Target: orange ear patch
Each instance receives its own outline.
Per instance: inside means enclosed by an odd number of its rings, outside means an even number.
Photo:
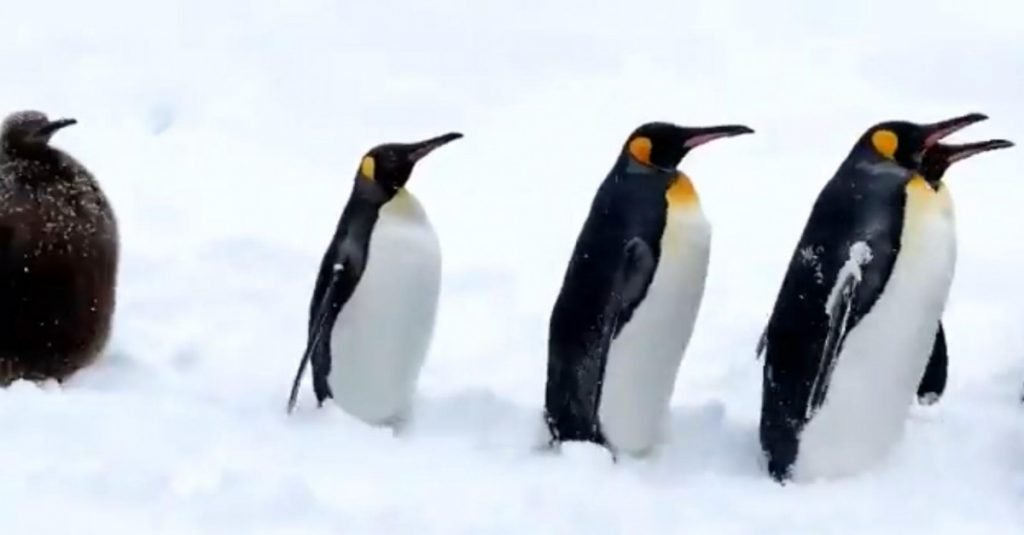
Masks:
[[[366,178],[370,180],[375,180],[375,162],[374,158],[370,156],[363,157],[360,167],[360,171],[362,175]]]
[[[898,147],[898,136],[892,131],[883,129],[877,131],[872,134],[871,141],[876,151],[883,156],[889,159],[893,159]]]
[[[650,165],[650,159],[652,147],[652,143],[650,139],[646,137],[636,137],[629,142],[628,146],[628,150],[632,157],[639,162],[646,165]]]
[[[699,199],[691,180],[683,173],[679,172],[667,191],[666,196],[670,208],[677,208],[688,207],[699,203]]]

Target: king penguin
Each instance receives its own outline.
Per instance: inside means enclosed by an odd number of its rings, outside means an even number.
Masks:
[[[552,447],[564,441],[586,441],[603,445],[614,454],[644,455],[659,442],[678,368],[691,336],[703,294],[710,249],[710,230],[691,179],[675,168],[692,148],[716,139],[754,132],[746,126],[734,125],[695,128],[654,121],[640,126],[628,136],[614,165],[598,189],[571,256],[549,323],[548,365],[544,413]]]
[[[921,176],[936,189],[946,187],[942,180],[949,166],[956,162],[987,151],[1013,147],[1013,143],[1007,140],[996,139],[981,142],[957,145],[937,143],[925,152],[921,166]],[[948,370],[948,358],[946,338],[943,325],[940,321],[929,361],[917,392],[919,402],[924,405],[931,405],[938,401],[944,392],[946,386]]]
[[[322,260],[310,303],[307,345],[291,389],[287,412],[293,411],[304,368],[311,361],[313,390],[320,407],[328,397],[349,414],[370,425],[391,427],[398,432],[410,417],[413,395],[431,342],[440,287],[441,253],[437,237],[422,205],[405,187],[415,164],[438,147],[462,137],[461,133],[450,133],[415,143],[378,145],[364,156],[355,175],[353,189]]]
[[[784,278],[760,346],[764,356],[760,439],[770,475],[779,482],[849,476],[877,464],[902,434],[905,419],[928,362],[953,275],[956,250],[951,201],[947,189],[924,179],[919,172],[923,154],[940,140],[962,128],[988,118],[976,113],[931,124],[894,121],[877,124],[864,132],[815,201]]]
[[[108,341],[114,314],[119,250],[118,226],[112,207],[93,175],[73,157],[49,144],[53,134],[78,122],[74,119],[50,120],[43,112],[30,110],[11,113],[0,126],[0,281],[0,385],[20,379],[65,381],[74,373],[96,361]]]

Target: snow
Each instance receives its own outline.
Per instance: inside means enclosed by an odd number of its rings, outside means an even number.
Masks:
[[[97,174],[117,211],[124,241],[119,302],[112,342],[104,361],[62,387],[18,383],[1,392],[0,505],[5,533],[301,534],[340,533],[965,533],[1019,533],[1024,521],[1024,408],[1017,403],[1024,378],[1023,233],[1015,204],[1024,194],[1018,148],[993,152],[954,165],[946,175],[957,209],[958,265],[945,318],[951,361],[949,390],[937,405],[912,409],[906,436],[886,461],[868,473],[838,481],[779,487],[761,470],[757,439],[761,365],[753,351],[814,197],[865,127],[884,119],[936,120],[978,110],[992,118],[954,135],[953,142],[994,138],[1024,139],[1021,7],[1011,0],[824,3],[804,0],[782,6],[746,0],[631,2],[335,2],[320,0],[228,2],[99,0],[6,2],[0,52],[0,101],[6,111],[31,108],[80,120],[53,139]],[[631,128],[653,119],[696,125],[745,123],[757,134],[698,148],[683,161],[715,230],[705,298],[673,398],[669,441],[655,458],[614,463],[598,448],[573,444],[558,455],[535,451],[544,383],[547,320],[575,238],[596,188]],[[308,380],[292,416],[285,415],[287,392],[303,348],[308,300],[319,263],[363,153],[381,141],[417,141],[450,130],[467,136],[422,160],[409,184],[436,225],[444,256],[442,292],[434,345],[425,365],[412,427],[401,437],[362,425],[331,406],[318,411]]]
[[[846,283],[851,277],[859,283],[862,279],[862,274],[861,267],[867,264],[872,258],[872,253],[870,247],[866,242],[858,241],[850,246],[848,259],[840,268],[836,278],[836,282],[833,287],[826,302],[825,311],[830,317],[835,309],[836,300]],[[844,315],[849,312],[849,306],[844,312]]]

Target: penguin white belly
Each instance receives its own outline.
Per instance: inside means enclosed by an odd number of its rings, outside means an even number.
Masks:
[[[432,338],[440,285],[441,258],[438,240],[425,212],[411,194],[403,190],[382,208],[371,235],[364,272],[352,296],[339,315],[331,331],[331,368],[328,380],[335,402],[352,415],[371,424],[398,425],[408,416],[418,380]]]
[[[846,476],[865,470],[881,460],[901,437],[914,394],[929,359],[938,323],[945,306],[955,267],[956,243],[952,205],[945,186],[936,194],[925,185],[913,182],[907,186],[908,194],[900,249],[887,284],[873,307],[848,334],[832,374],[824,402],[805,427],[800,437],[793,478],[803,480]]]
[[[703,295],[710,248],[710,226],[697,204],[669,210],[661,242],[661,254],[652,281],[645,297],[609,348],[598,412],[602,432],[612,450],[635,455],[644,455],[660,441],[679,367],[690,339]]]

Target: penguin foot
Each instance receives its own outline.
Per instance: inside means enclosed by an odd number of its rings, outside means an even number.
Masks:
[[[539,454],[550,455],[556,455],[561,453],[561,443],[553,439],[549,440],[539,441],[533,444],[531,448],[532,451]]]
[[[941,396],[938,393],[930,392],[918,396],[918,400],[920,405],[925,406],[930,406],[938,402]]]
[[[392,436],[396,438],[402,438],[408,435],[411,430],[411,419],[408,412],[403,412],[385,421],[384,425],[390,428],[392,432]]]

